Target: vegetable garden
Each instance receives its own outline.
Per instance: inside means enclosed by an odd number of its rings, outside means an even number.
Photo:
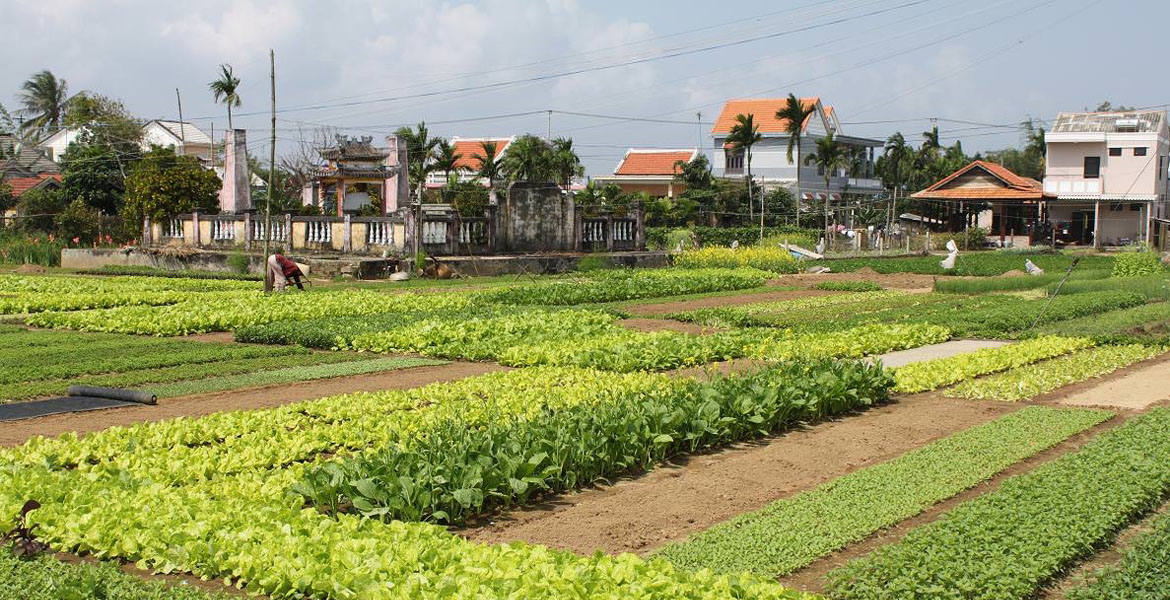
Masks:
[[[47,437],[32,434],[0,453],[0,594],[31,598],[222,599],[224,594],[151,581],[109,563],[133,563],[138,570],[214,580],[273,598],[794,598],[1032,598],[1064,580],[1084,560],[1118,550],[1106,570],[1066,585],[1068,598],[1155,597],[1170,586],[1164,564],[1169,522],[1160,516],[1119,547],[1116,538],[1170,501],[1170,407],[1062,406],[1064,390],[1128,374],[1159,382],[1170,340],[1170,278],[1147,254],[1082,257],[1062,286],[1071,254],[967,253],[955,271],[943,273],[936,257],[826,260],[832,271],[869,270],[845,279],[788,277],[805,266],[777,248],[687,250],[670,269],[597,271],[476,284],[317,286],[308,292],[264,295],[255,281],[137,270],[82,275],[0,276],[0,405],[60,395],[72,384],[149,389],[165,402],[247,391],[275,399],[263,405]],[[576,552],[506,537],[512,525],[543,517],[551,506],[589,506],[623,479],[648,489],[736,455],[760,469],[820,469],[797,452],[783,464],[765,461],[761,450],[788,438],[801,444],[846,443],[869,452],[835,473],[769,496],[753,495],[750,476],[694,492],[706,502],[741,507],[697,527],[675,522],[666,536],[634,553]],[[303,382],[462,365],[493,362],[495,372],[400,389],[343,393],[294,402],[279,396]],[[891,453],[882,434],[833,434],[884,417],[914,436],[914,412],[934,405],[980,407],[964,425],[932,424],[939,432]],[[932,290],[892,290],[882,273],[939,274]],[[662,496],[655,506],[625,506],[631,518],[695,499]],[[28,550],[40,547],[93,560],[71,565]],[[1004,276],[1027,258],[1048,272],[1040,276]],[[943,352],[956,340],[992,340],[984,349]],[[471,541],[484,528],[503,531],[506,544]],[[638,320],[626,312],[646,302],[664,309]],[[884,363],[887,353],[920,352],[915,360]]]

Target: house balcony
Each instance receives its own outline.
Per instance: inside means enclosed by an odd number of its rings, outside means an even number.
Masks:
[[[1070,178],[1051,176],[1045,178],[1043,185],[1045,193],[1058,196],[1086,196],[1101,195],[1103,187],[1103,180],[1099,178],[1088,179],[1077,177]]]

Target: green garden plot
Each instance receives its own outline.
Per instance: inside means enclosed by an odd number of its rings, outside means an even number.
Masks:
[[[1035,276],[1025,275],[1010,277],[955,279],[936,279],[934,286],[934,291],[942,293],[965,294],[975,294],[1029,290],[1043,288],[1059,282],[1065,278],[1066,272],[1062,270]],[[1090,280],[1108,278],[1112,272],[1108,270],[1088,270],[1076,269],[1069,276],[1069,281]]]
[[[1094,581],[1068,591],[1065,597],[1069,600],[1157,599],[1165,598],[1170,588],[1170,539],[1170,516],[1163,514],[1154,521],[1151,530],[1139,536],[1124,553],[1120,562],[1094,575]]]
[[[1069,254],[1050,254],[1007,252],[961,253],[954,270],[943,270],[940,264],[941,256],[908,257],[904,258],[854,258],[819,261],[814,264],[827,266],[838,272],[848,272],[867,267],[879,273],[909,273],[942,275],[947,274],[966,276],[993,276],[1016,270],[1023,271],[1026,259],[1048,272],[1065,271],[1077,257]],[[1078,270],[1112,270],[1115,257],[1108,256],[1084,255],[1079,257]]]
[[[887,598],[920,599],[1008,600],[1034,597],[1040,589],[1077,562],[1111,542],[1120,530],[1163,503],[1170,491],[1170,409],[1159,408],[1104,433],[1077,452],[1063,456],[1028,473],[1008,479],[999,488],[948,511],[939,520],[913,530],[899,542],[881,548],[829,574],[831,596],[843,600]]]
[[[1056,336],[1046,336],[995,348],[988,348],[969,353],[910,364],[894,369],[895,391],[903,393],[916,393],[934,390],[980,376],[1003,371],[1072,352],[1092,346],[1092,342],[1085,338],[1068,338]]]
[[[1164,352],[1164,348],[1138,344],[1128,345],[1109,345],[1086,349],[1064,356],[1025,366],[1014,368],[996,375],[967,381],[944,391],[946,397],[1009,401],[1022,401],[1070,384],[1105,375],[1134,363],[1152,358]]]
[[[659,550],[656,554],[685,569],[707,569],[727,573],[747,571],[760,575],[774,577],[786,575],[883,528],[888,527],[989,478],[1008,467],[1110,418],[1112,413],[1090,410],[1031,407],[938,441],[893,460],[849,474],[814,489],[735,518]]]
[[[161,582],[150,582],[123,572],[114,564],[94,564],[89,562],[65,563],[48,555],[26,560],[18,558],[0,546],[0,597],[24,600],[231,600],[239,597],[225,594],[211,593],[187,585],[171,585]]]
[[[1091,338],[1100,343],[1140,343],[1158,345],[1170,345],[1170,301],[1136,306],[1069,320],[1039,327],[1033,332],[1037,335],[1064,335]]]
[[[496,288],[482,293],[481,297],[484,301],[511,305],[561,306],[676,296],[700,293],[757,288],[773,277],[773,273],[752,268],[698,268],[694,269],[623,269],[594,271],[578,278],[556,281]]]

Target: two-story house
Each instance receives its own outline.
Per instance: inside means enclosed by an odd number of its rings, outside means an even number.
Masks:
[[[1092,244],[1097,247],[1148,241],[1157,244],[1161,228],[1155,225],[1168,219],[1167,201],[1170,142],[1165,110],[1138,110],[1131,111],[1088,113],[1061,113],[1046,136],[1047,158],[1044,191],[1051,198],[1046,203],[1048,218],[1055,228],[1057,238],[1069,243]]]
[[[167,120],[152,120],[143,125],[140,145],[144,151],[153,146],[174,148],[176,154],[180,155],[195,156],[204,165],[210,168],[212,164],[213,143],[211,136],[191,123]],[[50,159],[59,163],[69,145],[78,140],[86,131],[86,127],[73,127],[61,129],[44,139],[40,144]]]
[[[794,151],[793,161],[789,161],[787,155],[789,137],[787,120],[777,119],[775,114],[786,106],[787,98],[733,99],[726,102],[711,131],[715,149],[712,164],[715,175],[730,178],[744,177],[745,171],[745,153],[726,142],[739,114],[752,115],[762,139],[753,146],[750,169],[752,176],[767,189],[778,187],[794,188],[799,168],[802,200],[806,203],[823,201],[827,195],[832,202],[839,202],[844,194],[875,195],[883,192],[881,181],[874,177],[874,148],[883,146],[883,141],[846,135],[833,107],[824,107],[819,98],[801,98],[803,106],[814,109],[802,126],[800,156]],[[838,170],[830,175],[829,185],[826,190],[824,173],[814,164],[805,164],[805,159],[816,152],[816,142],[831,132],[838,143],[845,147],[846,154],[855,159],[851,168]]]

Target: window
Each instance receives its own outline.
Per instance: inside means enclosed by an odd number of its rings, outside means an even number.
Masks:
[[[1162,180],[1164,172],[1164,156],[1159,154],[1158,161],[1158,171],[1157,178],[1159,181]]]
[[[1142,204],[1140,203],[1132,203],[1129,205],[1130,211],[1135,212],[1140,212],[1142,209]]]
[[[1147,156],[1147,147],[1135,147],[1133,150],[1133,156]]]
[[[742,170],[744,167],[744,152],[741,150],[725,150],[726,164],[726,170]]]
[[[1110,147],[1108,150],[1108,156],[1122,156],[1122,149],[1119,147]]]
[[[1083,177],[1087,179],[1096,179],[1100,177],[1100,170],[1101,158],[1098,156],[1084,156],[1083,171]]]

